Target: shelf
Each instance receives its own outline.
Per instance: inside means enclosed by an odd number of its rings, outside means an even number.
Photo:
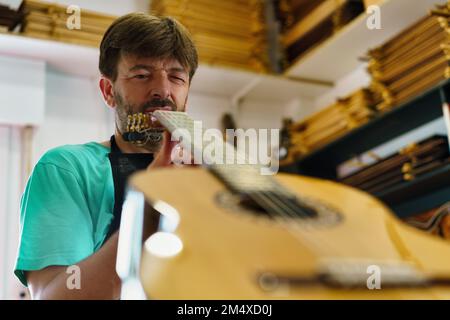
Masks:
[[[433,171],[418,177],[411,181],[408,181],[387,189],[381,192],[373,194],[387,204],[396,212],[398,216],[405,217],[409,215],[435,208],[450,200],[450,163]]]
[[[13,34],[6,34],[4,33],[0,35],[0,54],[14,57],[44,61],[57,70],[69,74],[78,76],[91,77],[98,75],[98,49],[89,47],[53,41],[34,38]]]
[[[262,101],[272,101],[279,104],[286,103],[295,98],[316,98],[329,90],[331,85],[326,83],[311,83],[294,80],[279,76],[260,74],[242,70],[202,64],[198,68],[193,80],[190,92],[218,96],[231,99],[250,99]],[[99,50],[96,48],[42,39],[33,38],[15,34],[8,34],[2,33],[0,37],[0,55],[12,56],[22,58],[44,61],[54,69],[67,74],[84,77],[99,77],[98,64]]]
[[[417,1],[405,0],[386,0],[380,4],[381,29],[377,30],[371,30],[367,27],[366,22],[369,16],[366,14],[362,14],[329,39],[322,44],[306,53],[295,62],[286,70],[285,74],[289,76],[294,76],[331,82],[335,82],[343,77],[363,64],[359,58],[366,56],[368,50],[382,44],[424,16],[437,4],[445,4],[446,0],[421,0]]]
[[[261,74],[240,70],[216,66],[201,64],[194,76],[191,89],[194,92],[221,96],[231,98],[238,97],[242,99],[250,99],[255,101],[259,101],[279,103],[286,103],[293,99],[300,98],[315,98],[324,94],[331,89],[331,84],[321,83],[310,83],[288,79],[284,77],[266,74]]]
[[[377,117],[368,123],[350,132],[338,139],[316,150],[300,159],[294,164],[281,168],[282,171],[334,180],[336,179],[336,167],[341,163],[360,154],[376,147],[420,126],[443,116],[442,107],[444,102],[448,103],[450,99],[450,80],[446,80],[418,96],[391,110]],[[443,167],[418,177],[412,181],[406,182],[373,195],[386,203],[399,217],[405,217],[435,208],[450,200],[450,163]]]
[[[336,179],[336,167],[343,162],[364,152],[370,150],[411,130],[438,118],[442,117],[442,105],[444,101],[449,101],[448,95],[450,91],[450,80],[445,80],[440,84],[418,96],[391,110],[376,117],[366,124],[346,134],[340,138],[322,147],[299,159],[295,164],[297,171],[302,174],[331,179]],[[292,165],[289,170],[292,172]]]

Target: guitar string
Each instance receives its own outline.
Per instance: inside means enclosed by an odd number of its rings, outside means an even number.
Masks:
[[[299,238],[299,232],[302,236],[300,242],[308,240],[310,248],[314,247],[318,251],[325,255],[327,250],[329,256],[342,254],[342,248],[338,248],[325,234],[317,234],[313,235],[298,222],[298,215],[295,209],[302,209],[298,207],[295,208],[286,206],[281,199],[277,198],[274,199],[272,195],[261,193],[260,196],[266,197],[265,203],[268,205],[283,218],[288,222],[293,219],[293,223],[289,223],[290,228],[286,228],[286,223],[281,223],[278,218],[277,221],[282,224],[282,227],[294,234],[296,238]],[[243,153],[242,150],[237,150],[230,144],[227,141],[225,147],[226,149],[226,161],[229,161],[229,155],[231,154],[232,159],[240,160],[245,162],[246,159],[249,159],[248,155]],[[275,190],[275,185],[282,190],[285,195],[290,196],[289,192],[270,177],[266,177],[267,182],[274,185],[268,189]],[[310,217],[301,210],[300,213],[304,219],[308,219]],[[252,172],[253,177],[247,178],[247,182],[249,180],[254,182],[254,178],[257,173],[256,172]],[[245,180],[246,173],[248,176],[248,172],[244,170],[240,170],[241,176],[242,174]],[[254,169],[257,167],[255,166],[251,166],[247,168]],[[296,227],[296,231],[292,230],[292,226]],[[231,172],[231,168],[227,167],[228,171]],[[256,202],[261,205],[256,199],[252,199]],[[278,197],[278,192],[273,193]],[[285,209],[280,208],[285,206]]]
[[[288,207],[279,199],[274,199],[273,196],[262,193],[254,194],[254,195],[258,204],[264,207],[269,206],[282,217],[286,219],[284,222],[288,222],[288,224],[279,222],[286,229],[297,238],[300,238],[301,242],[308,241],[308,245],[312,250],[312,247],[320,253],[325,255],[329,258],[334,255],[342,255],[342,249],[338,247],[325,236],[327,235],[315,234],[311,234],[310,231],[314,232],[313,227],[309,230],[304,228],[306,225],[298,221],[298,215],[292,207]],[[309,216],[302,214],[304,217],[300,219],[311,219]],[[286,207],[283,210],[281,206]],[[260,202],[264,202],[264,205]]]
[[[278,203],[285,207],[284,211],[269,195],[269,199],[265,199],[265,204],[270,206],[273,210],[279,214],[281,218],[285,218],[287,223],[293,220],[294,223],[288,223],[289,228],[283,223],[276,219],[277,222],[285,229],[295,236],[300,243],[307,241],[306,247],[307,246],[314,251],[317,251],[330,257],[334,255],[342,254],[342,248],[339,248],[323,234],[317,234],[313,235],[302,227],[298,221],[298,216],[293,208],[286,207],[282,201],[278,200]],[[249,156],[241,150],[236,150],[236,148],[228,142],[225,142],[225,163],[229,163],[234,160],[243,162],[244,164],[247,159],[251,161]],[[245,179],[248,172],[241,168],[240,172],[240,179]],[[222,166],[228,173],[228,177],[231,177],[232,168]],[[256,172],[252,172],[253,177],[247,178],[247,182],[249,180],[254,182],[255,178]],[[259,166],[250,165],[250,166],[246,168],[255,169]],[[266,176],[267,182],[272,183],[273,180]],[[301,212],[304,218],[309,218],[307,214]],[[224,179],[224,175],[218,170],[219,175]],[[217,166],[212,166],[212,169],[221,169]],[[230,180],[237,181],[236,176]],[[280,186],[278,186],[282,190],[286,189],[284,187]],[[292,226],[296,226],[296,230],[292,230]],[[286,190],[284,194],[289,194]],[[257,203],[261,205],[255,198]]]
[[[176,117],[180,113],[171,112],[165,111],[167,112],[161,112],[162,119],[158,120],[167,120],[168,128],[171,133],[179,128],[186,129],[190,135],[190,139],[182,139],[181,143],[185,145],[188,144],[192,154],[196,148],[193,137],[195,137],[193,121],[189,116],[184,113],[180,115],[184,117],[184,127],[174,123],[172,119],[167,119],[166,115],[174,113]],[[298,239],[300,243],[309,242],[310,249],[314,248],[318,251],[323,253],[325,247],[332,252],[338,252],[338,249],[334,248],[329,239],[323,239],[323,235],[313,235],[314,239],[313,241],[311,234],[308,234],[302,229],[296,231],[303,234],[303,238]],[[242,150],[236,150],[236,148],[227,141],[225,141],[225,160],[228,165],[229,156],[233,156],[233,160],[243,159],[247,159],[248,155],[242,153]],[[272,208],[276,213],[278,211],[281,217],[288,218],[286,221],[292,220],[292,215],[282,210],[280,212],[279,207],[271,198],[263,200],[265,204]],[[287,228],[291,232],[293,232],[296,237],[299,238],[298,234]],[[296,216],[296,212],[291,209],[289,210]],[[281,225],[286,229],[285,224]],[[219,173],[223,180],[223,175]],[[205,156],[202,151],[203,158]],[[296,226],[296,223],[292,224]],[[203,141],[202,142],[202,148],[203,146]]]
[[[281,218],[286,220],[281,222],[280,219],[275,219],[275,221],[281,224],[283,228],[294,234],[298,239],[299,233],[304,236],[299,238],[303,241],[308,241],[311,243],[310,248],[311,250],[314,245],[314,249],[323,254],[327,253],[330,257],[334,254],[342,253],[340,249],[323,234],[317,234],[313,235],[308,231],[304,229],[305,224],[301,225],[299,221],[299,216],[296,212],[297,207],[287,207],[280,198],[274,198],[262,193],[249,193],[249,195],[259,196],[259,199],[251,198],[263,208],[268,206],[272,208],[272,211],[268,211],[274,218]],[[218,167],[214,166],[212,169],[221,177],[223,181],[227,182],[227,179],[222,176]],[[246,173],[243,169],[239,178],[242,185]],[[310,217],[305,213],[300,211],[300,215],[306,220]],[[289,223],[290,228],[286,228],[286,223],[291,221],[295,223]],[[297,227],[295,231],[292,230],[292,226]],[[261,196],[263,200],[265,202],[261,204]],[[271,212],[278,213],[278,216],[275,215]],[[283,190],[283,186],[278,186]],[[230,179],[236,182],[236,179]],[[247,178],[247,181],[252,179]],[[288,194],[287,190],[285,193]],[[273,182],[269,180],[269,182]]]

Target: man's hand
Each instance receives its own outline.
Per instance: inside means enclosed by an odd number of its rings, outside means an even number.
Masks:
[[[194,160],[192,155],[184,155],[183,152],[185,152],[180,145],[178,141],[171,141],[171,135],[168,131],[164,131],[162,144],[160,149],[155,155],[154,159],[147,169],[151,169],[161,167],[167,167],[174,166],[173,160],[174,154],[179,159],[185,159],[184,156],[188,157],[191,165],[194,165]]]
[[[154,159],[150,165],[149,165],[148,169],[163,167],[172,166],[172,151],[176,146],[178,142],[176,141],[171,141],[171,135],[168,131],[164,131],[163,133],[162,144],[160,150],[155,154]]]

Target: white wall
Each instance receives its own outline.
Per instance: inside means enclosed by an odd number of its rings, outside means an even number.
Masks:
[[[0,299],[11,298],[18,298],[20,288],[12,273],[14,267],[19,231],[19,202],[26,178],[24,172],[26,163],[23,139],[24,126],[30,124],[41,124],[44,119],[45,89],[45,77],[46,73],[45,62],[0,56],[0,190]]]
[[[238,122],[238,126],[246,129],[249,128],[281,128],[283,118],[291,118],[295,121],[300,120],[314,112],[314,100],[306,98],[301,99],[294,99],[288,102],[255,100],[256,99],[249,100],[245,100],[238,109],[238,113],[239,117]]]
[[[38,125],[43,121],[45,90],[44,86],[45,80],[45,62],[11,57],[0,56],[0,124],[7,124],[22,125],[31,124]]]
[[[295,121],[303,119],[308,116],[315,111],[314,104],[314,99],[310,98],[305,98],[301,99],[295,99],[289,102],[285,105],[284,110],[283,116],[292,118]]]
[[[46,98],[46,105],[45,116],[43,124],[36,129],[33,141],[33,162],[36,162],[44,152],[51,148],[65,144],[74,144],[85,143],[91,141],[101,141],[108,140],[114,128],[113,121],[113,113],[110,108],[105,105],[101,97],[96,78],[93,79],[66,75],[48,68],[45,86]]]
[[[21,194],[24,186],[23,165],[23,160],[24,152],[21,145],[22,135],[21,127],[9,126],[0,126],[0,226],[0,299],[18,299],[21,288],[13,275],[14,266],[19,234],[19,203]]]
[[[317,111],[325,108],[335,102],[337,98],[342,98],[361,88],[370,86],[371,78],[367,71],[367,67],[364,63],[362,66],[351,72],[336,82],[334,87],[325,94],[318,97],[315,101],[315,108]]]
[[[203,120],[203,128],[214,128],[221,129],[221,118],[223,114],[231,111],[231,104],[230,100],[225,97],[217,96],[209,96],[202,94],[194,93],[190,92],[187,105],[187,111],[192,117],[194,119]]]

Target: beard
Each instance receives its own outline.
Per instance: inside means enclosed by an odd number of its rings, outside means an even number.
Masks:
[[[126,102],[116,89],[116,96],[115,94],[116,104],[116,125],[119,132],[122,136],[126,131],[127,133],[128,116],[133,114],[140,113],[144,113],[146,109],[154,107],[158,107],[169,106],[172,108],[172,111],[176,111],[177,107],[174,102],[168,99],[162,99],[156,98],[151,100],[144,103],[139,107]],[[138,145],[150,152],[157,152],[161,148],[163,135],[163,130],[160,128],[149,128],[147,132],[149,138],[147,142],[143,145]]]

